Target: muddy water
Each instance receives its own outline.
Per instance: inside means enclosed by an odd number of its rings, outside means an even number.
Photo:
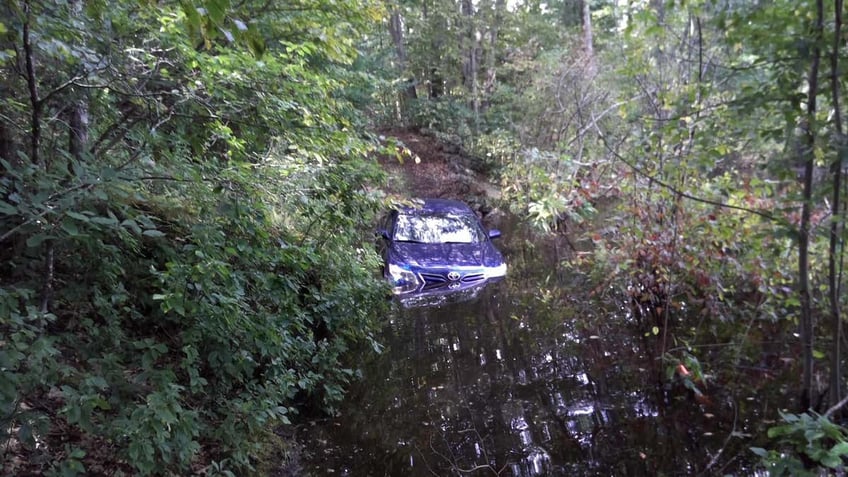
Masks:
[[[592,290],[589,279],[563,265],[575,255],[566,243],[544,243],[511,222],[498,224],[505,231],[501,246],[511,267],[506,280],[485,286],[477,294],[434,306],[405,307],[397,304],[382,334],[384,353],[359,363],[363,378],[353,386],[339,416],[319,423],[302,432],[307,457],[304,472],[310,475],[401,476],[495,475],[512,476],[566,475],[752,475],[754,458],[748,449],[762,433],[762,419],[773,414],[774,387],[704,385],[705,396],[699,399],[668,375],[661,358],[661,337],[645,331],[607,291]]]

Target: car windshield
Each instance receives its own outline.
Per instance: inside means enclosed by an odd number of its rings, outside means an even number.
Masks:
[[[397,218],[394,234],[394,240],[404,242],[413,242],[434,244],[439,243],[478,243],[484,240],[485,236],[473,216],[451,214],[429,215],[412,214],[408,215],[400,214]]]

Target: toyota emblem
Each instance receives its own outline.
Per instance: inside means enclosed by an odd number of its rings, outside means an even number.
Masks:
[[[452,271],[447,274],[447,278],[451,281],[458,281],[460,278],[460,273],[456,272],[457,271]]]

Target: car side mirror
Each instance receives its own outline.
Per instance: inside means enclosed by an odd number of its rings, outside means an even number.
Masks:
[[[488,235],[490,239],[493,239],[501,237],[501,231],[497,229],[492,229],[488,231]]]
[[[377,231],[377,235],[382,238],[386,240],[390,240],[390,237],[388,233],[385,229],[380,229]]]

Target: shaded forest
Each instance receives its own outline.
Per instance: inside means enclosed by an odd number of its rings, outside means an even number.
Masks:
[[[356,354],[381,350],[374,334],[386,307],[387,285],[379,279],[380,259],[373,247],[373,223],[392,201],[378,157],[412,161],[414,153],[399,140],[379,134],[390,127],[426,133],[458,148],[501,187],[501,206],[525,218],[541,234],[582,234],[593,250],[551,268],[576,269],[592,278],[593,294],[627,304],[629,319],[660,340],[667,374],[698,395],[717,360],[761,359],[752,328],[786,338],[797,379],[788,408],[768,433],[772,447],[751,449],[773,474],[844,468],[848,437],[842,422],[845,397],[844,262],[845,42],[843,0],[555,0],[292,1],[12,0],[0,6],[0,435],[3,475],[266,475],[286,451],[280,433],[299,413],[333,412],[355,374]]]

